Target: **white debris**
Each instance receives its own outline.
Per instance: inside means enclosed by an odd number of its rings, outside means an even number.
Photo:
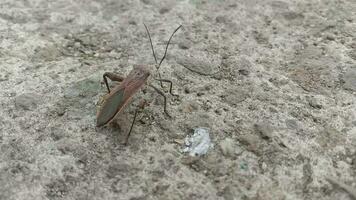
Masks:
[[[185,139],[185,146],[186,146],[183,150],[183,152],[189,152],[189,155],[192,156],[200,156],[206,154],[209,149],[209,148],[213,146],[209,135],[209,129],[207,128],[197,128],[195,129],[194,130],[194,134],[191,136],[187,136]]]

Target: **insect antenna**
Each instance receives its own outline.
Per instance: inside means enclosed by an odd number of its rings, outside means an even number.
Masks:
[[[161,65],[161,64],[165,58],[168,50],[168,47],[173,36],[182,26],[181,24],[178,28],[177,27],[170,37],[168,41],[166,46],[164,55],[160,61],[158,65],[156,54],[155,56],[155,53],[152,41],[149,31],[146,25],[144,24],[147,34],[148,35],[151,47],[154,59],[155,59],[156,67],[157,73],[158,71],[159,79],[163,79],[161,77],[160,71],[159,73],[159,69]],[[160,84],[163,89],[163,84],[161,80],[160,83]]]
[[[153,55],[153,56],[155,60],[156,66],[158,64],[157,61],[157,60],[154,49],[152,41],[150,35],[149,31],[146,25],[144,24],[146,31],[148,35],[151,47]]]
[[[160,69],[158,68],[162,65],[161,64],[165,58],[167,53],[168,47],[173,36],[182,26],[181,24],[178,28],[176,28],[170,37],[168,41],[166,46],[164,55],[160,61],[160,63],[158,65],[157,69]]]

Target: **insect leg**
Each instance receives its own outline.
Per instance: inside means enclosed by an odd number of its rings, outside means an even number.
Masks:
[[[116,81],[120,82],[124,80],[124,78],[116,74],[109,72],[105,72],[103,75],[104,82],[107,88],[109,94],[110,92],[110,90],[107,79],[108,78],[112,81]]]
[[[136,119],[137,114],[139,110],[139,109],[143,109],[147,102],[144,100],[142,100],[139,105],[137,109],[135,111],[134,117],[132,123],[130,127],[130,129],[125,139],[124,145],[127,145],[128,144],[128,140],[130,136],[132,130]]]
[[[170,84],[169,91],[169,93],[173,96],[179,97],[178,96],[180,95],[174,94],[172,92],[172,88],[173,84],[171,80],[165,79],[154,79],[162,82],[166,82]]]
[[[150,84],[148,85],[151,87],[164,98],[164,111],[167,116],[171,118],[172,118],[168,112],[166,108],[167,106],[166,107],[167,103],[167,99],[164,93],[156,87]]]
[[[158,80],[162,80],[161,75],[158,69],[157,70],[159,78]],[[164,81],[160,81],[161,88],[163,89],[164,87],[163,88],[163,83],[162,82]]]
[[[127,145],[128,144],[128,140],[129,138],[134,125],[136,118],[139,108],[137,108],[135,112],[133,120],[129,131],[127,135],[125,140],[124,145]]]

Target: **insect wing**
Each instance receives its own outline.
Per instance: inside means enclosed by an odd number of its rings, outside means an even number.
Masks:
[[[125,87],[122,87],[120,90],[116,91],[109,95],[109,96],[105,101],[97,115],[97,122],[96,126],[99,126],[97,127],[104,125],[110,121],[125,104],[125,102],[126,102],[124,97]]]

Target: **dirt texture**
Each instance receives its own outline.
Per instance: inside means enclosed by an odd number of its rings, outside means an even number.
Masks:
[[[345,200],[356,199],[352,190],[356,191],[356,0],[180,0],[176,1],[142,0],[127,1],[115,0],[0,0],[0,200],[75,199],[149,200],[160,199],[263,200],[302,199]],[[163,111],[163,98],[151,88],[145,87],[136,94],[132,102],[111,126],[95,128],[97,104],[107,91],[101,80],[104,72],[114,72],[126,76],[135,64],[155,64],[143,22],[149,27],[157,57],[162,58],[167,40],[176,27],[183,25],[173,38],[167,56],[160,69],[162,77],[173,81],[173,92],[180,97],[170,96],[165,85],[170,119]],[[184,138],[192,134],[196,127],[208,127],[213,146],[204,156],[192,157],[182,151]],[[140,99],[145,99],[151,104],[139,113],[127,147],[122,144]],[[151,78],[149,82],[160,88],[159,83]]]

